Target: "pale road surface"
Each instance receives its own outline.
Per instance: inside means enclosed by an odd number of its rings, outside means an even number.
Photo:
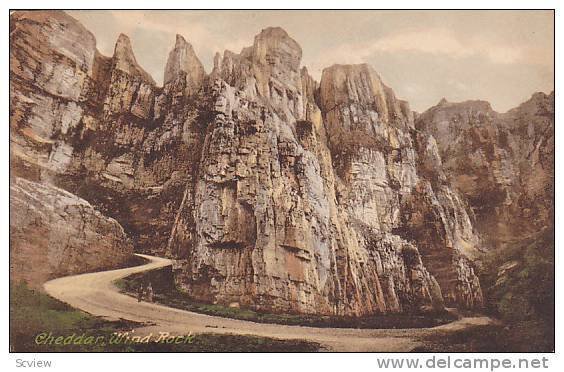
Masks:
[[[161,332],[169,332],[174,335],[205,333],[224,333],[261,336],[282,339],[301,339],[320,343],[327,351],[338,351],[407,352],[422,344],[419,337],[431,334],[439,334],[475,325],[484,325],[492,322],[491,318],[483,317],[465,318],[442,326],[420,329],[364,329],[320,328],[257,323],[253,322],[206,315],[168,307],[154,303],[138,302],[136,298],[121,293],[112,282],[132,274],[164,267],[171,265],[172,261],[168,259],[138,254],[151,262],[139,266],[115,270],[76,275],[52,280],[45,283],[44,288],[48,294],[76,308],[91,314],[113,320],[124,319],[147,324],[135,329],[135,335],[145,335],[152,332],[156,336]]]

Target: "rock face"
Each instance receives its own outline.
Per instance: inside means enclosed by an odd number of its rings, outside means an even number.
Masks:
[[[450,103],[443,101],[420,116],[417,121],[417,127],[421,130],[430,133],[435,137],[441,156],[444,160],[443,169],[448,178],[464,195],[476,216],[475,225],[491,247],[500,248],[523,240],[553,225],[554,211],[554,91],[549,95],[537,92],[526,102],[504,114],[494,112],[488,102],[480,101],[471,101],[460,103]]]
[[[128,36],[119,35],[112,58],[102,56],[96,49],[94,37],[77,21],[63,12],[43,12],[15,12],[11,17],[11,64],[10,122],[11,166],[13,174],[39,182],[50,183],[74,193],[96,205],[103,213],[117,219],[124,227],[139,251],[162,252],[169,238],[171,226],[181,201],[185,187],[191,176],[191,166],[197,157],[200,140],[196,132],[198,113],[196,101],[184,93],[189,89],[193,91],[202,80],[187,79],[177,55],[172,52],[170,65],[180,64],[180,69],[170,69],[164,88],[156,87],[154,81],[137,63]]]
[[[43,282],[56,277],[118,267],[126,263],[133,253],[133,246],[117,221],[106,217],[96,210],[86,201],[68,192],[52,186],[37,183],[15,177],[10,184],[10,279],[15,281],[24,280],[34,287],[39,287]]]
[[[455,192],[443,185],[434,193],[431,183],[439,183],[435,178],[423,179],[418,178],[417,152],[412,139],[413,119],[407,103],[397,100],[390,88],[384,86],[375,72],[367,66],[334,66],[324,71],[319,90],[305,69],[298,69],[302,50],[282,29],[264,29],[255,39],[254,44],[239,55],[229,52],[218,58],[212,76],[215,118],[207,126],[197,182],[188,188],[193,201],[181,207],[170,242],[171,250],[178,255],[177,284],[197,299],[277,311],[350,315],[406,311],[423,306],[443,306],[441,287],[448,302],[470,307],[482,305],[479,283],[462,249],[475,250],[480,242],[473,232],[464,205]],[[417,226],[411,219],[424,218],[432,213],[435,225],[430,229],[423,219]],[[434,238],[425,245],[413,238],[416,233]],[[426,261],[431,261],[436,274],[428,270]]]
[[[121,34],[112,57],[104,57],[96,50],[94,37],[75,20],[61,12],[15,12],[11,17],[11,167],[13,174],[44,184],[53,184],[82,197],[121,223],[137,249],[175,257],[175,283],[198,300],[270,311],[359,316],[378,313],[407,312],[445,305],[472,308],[482,306],[483,298],[473,262],[487,246],[475,226],[482,214],[471,194],[487,196],[487,190],[463,185],[444,146],[460,128],[434,130],[431,113],[424,113],[416,122],[407,102],[399,100],[369,65],[335,65],[324,70],[319,84],[300,65],[302,49],[282,28],[266,28],[255,37],[254,43],[237,54],[229,51],[215,57],[213,70],[207,75],[189,43],[179,35],[165,67],[164,86],[159,88],[135,60],[129,39]],[[504,116],[503,123],[516,133],[525,130],[526,115],[539,116],[526,106]],[[511,151],[536,150],[535,159],[545,159],[543,147],[524,139]],[[527,164],[536,171],[541,160],[523,160],[518,164]],[[538,178],[530,172],[529,184]],[[541,136],[540,128],[529,129]]]

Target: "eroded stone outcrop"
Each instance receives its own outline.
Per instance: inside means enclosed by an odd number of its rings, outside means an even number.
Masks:
[[[15,176],[10,182],[10,279],[15,281],[24,280],[33,287],[39,287],[47,280],[57,277],[114,268],[126,264],[133,254],[133,245],[117,221],[104,216],[86,201],[68,192],[49,185],[32,182]]]

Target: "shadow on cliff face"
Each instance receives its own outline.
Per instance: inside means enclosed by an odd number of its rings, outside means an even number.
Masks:
[[[547,228],[529,239],[504,249],[491,252],[485,259],[481,276],[489,301],[490,311],[509,321],[524,321],[538,319],[554,321],[554,255],[555,249],[554,228]]]

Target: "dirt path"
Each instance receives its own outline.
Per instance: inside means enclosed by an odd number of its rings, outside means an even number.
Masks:
[[[93,315],[113,320],[123,319],[150,324],[134,330],[136,335],[145,335],[151,332],[156,336],[161,332],[168,332],[172,334],[223,333],[242,334],[284,339],[302,339],[320,343],[329,351],[344,351],[405,352],[421,345],[420,336],[448,332],[472,326],[489,324],[491,320],[486,317],[465,318],[439,327],[419,329],[362,329],[320,328],[258,323],[206,315],[172,308],[157,304],[137,301],[134,297],[119,293],[119,289],[112,283],[116,280],[137,273],[172,265],[172,260],[144,255],[138,255],[151,261],[141,266],[65,277],[45,282],[44,287],[48,294],[70,305]]]

